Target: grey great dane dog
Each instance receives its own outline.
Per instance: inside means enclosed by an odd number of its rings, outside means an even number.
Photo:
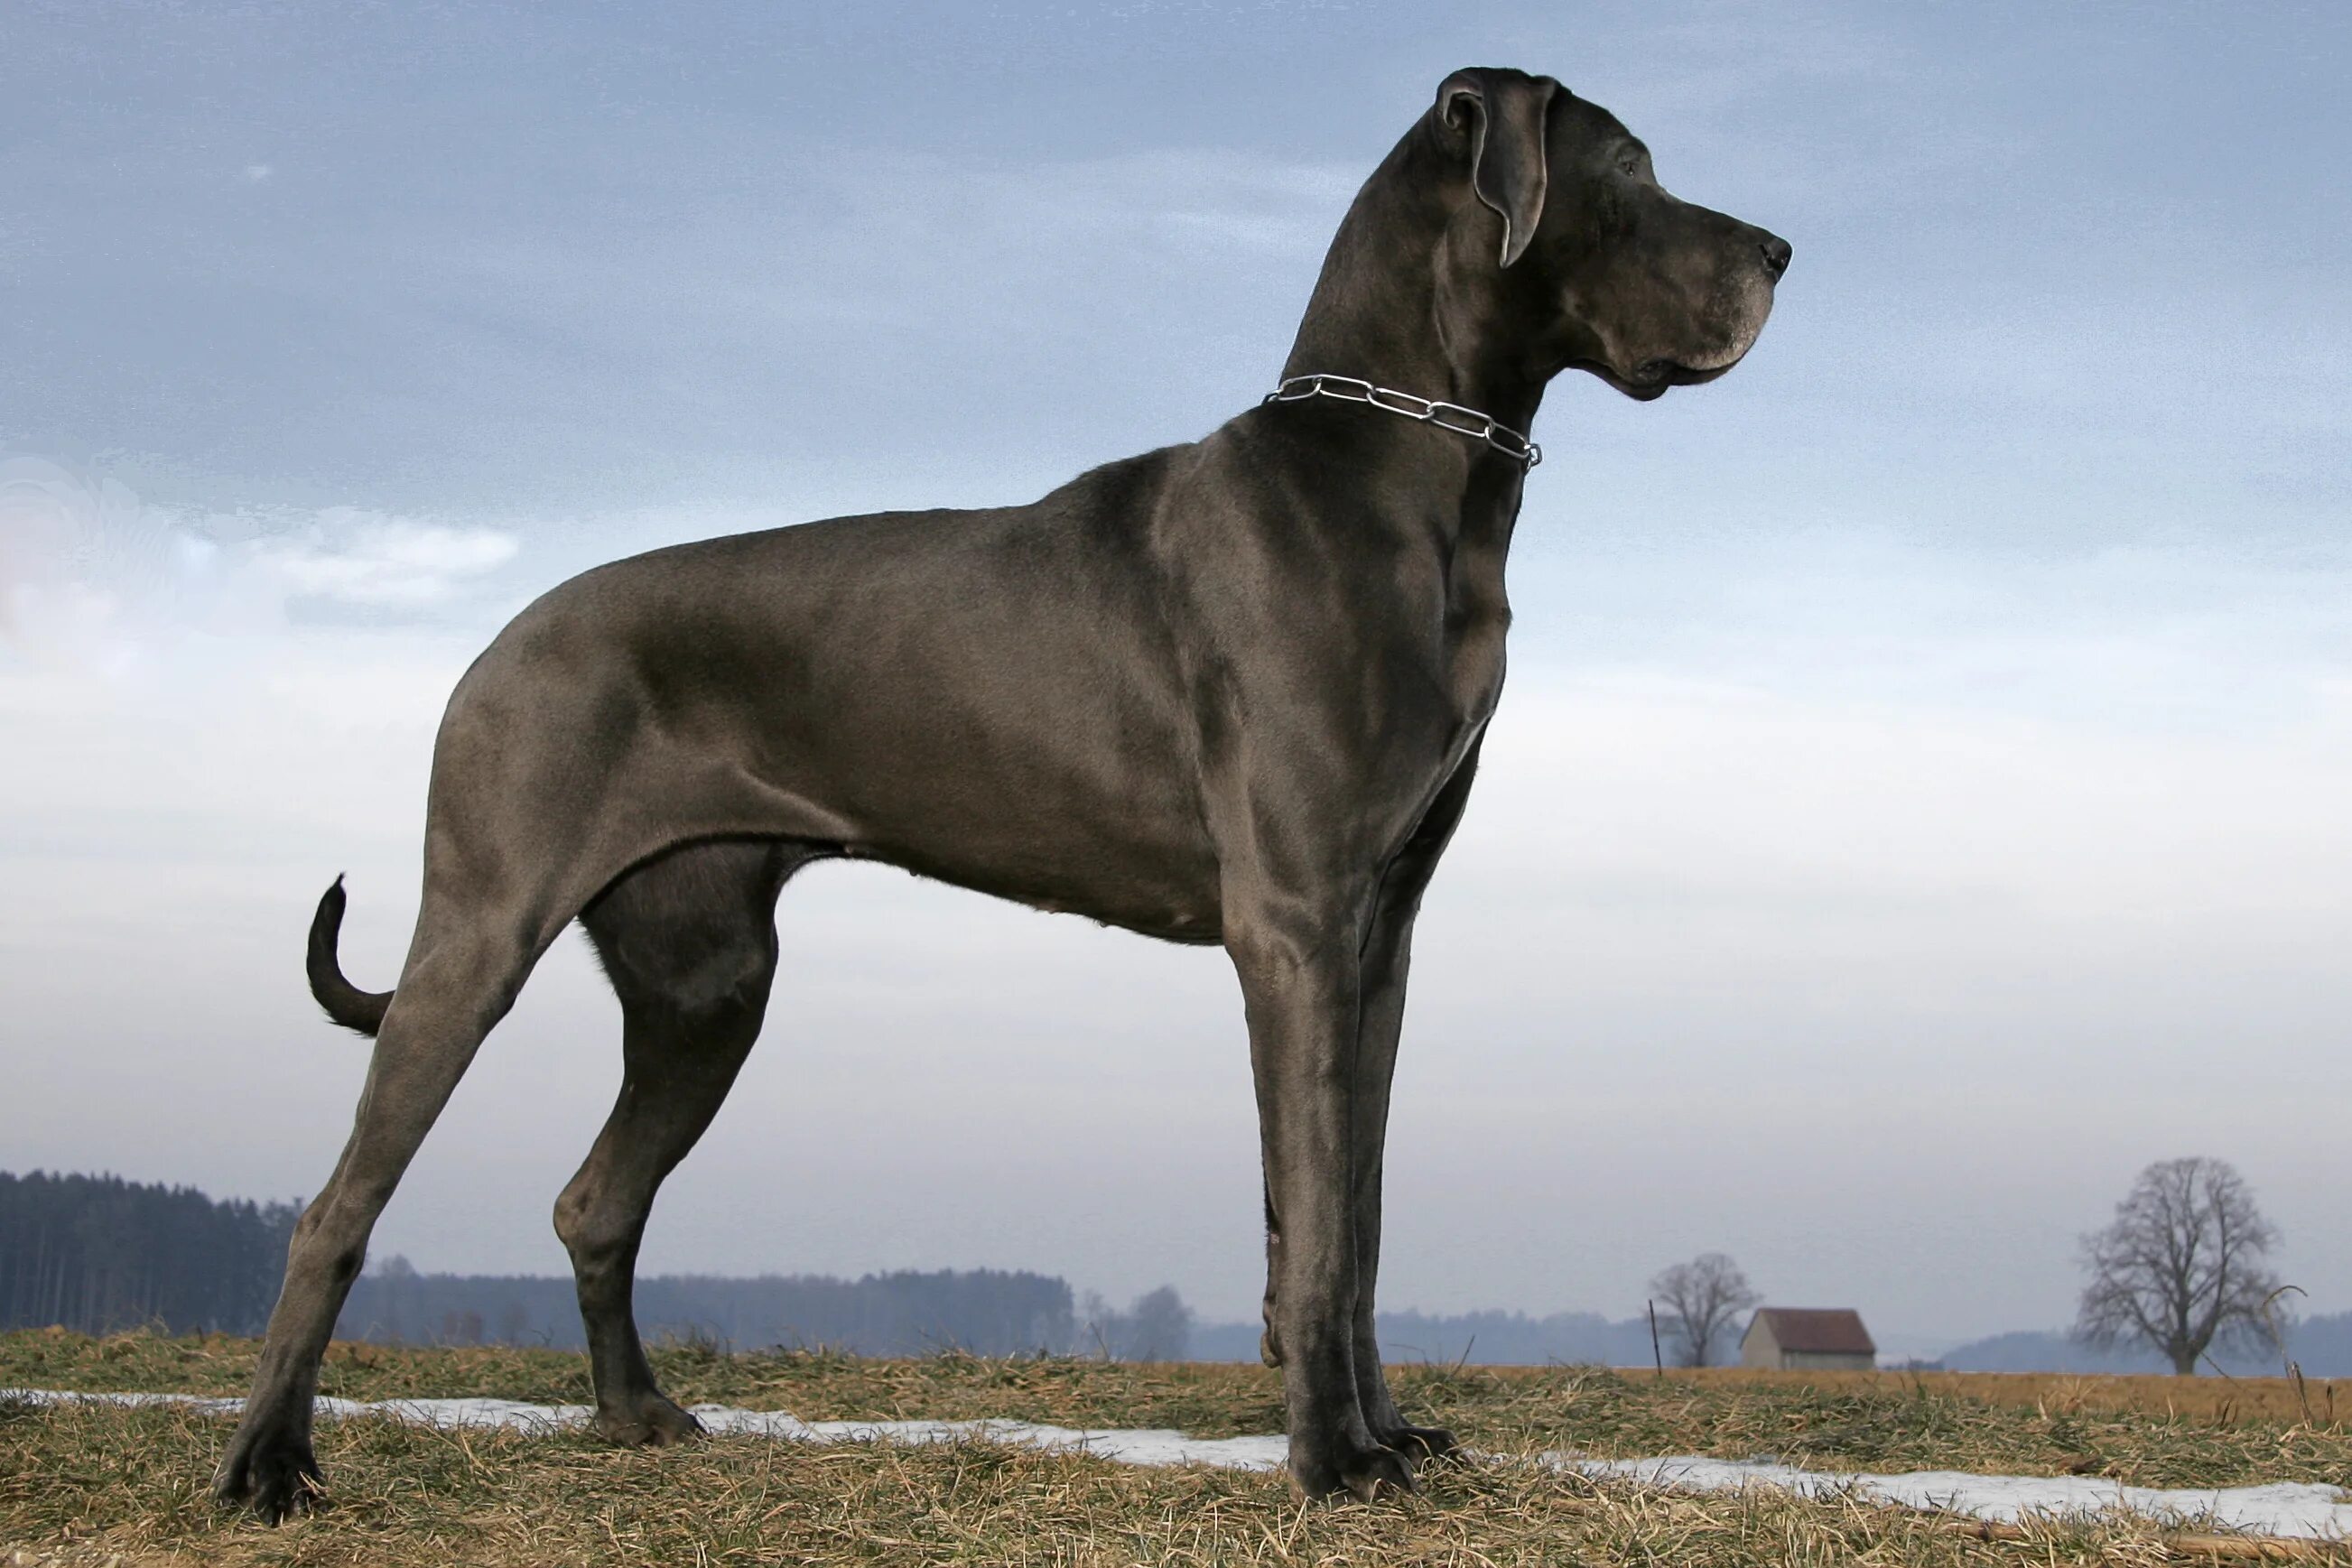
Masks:
[[[555,1207],[591,1346],[598,1431],[619,1443],[668,1442],[697,1427],[656,1385],[632,1316],[633,1266],[655,1191],[711,1121],[761,1028],[779,954],[772,911],[784,882],[813,860],[851,856],[1180,943],[1223,945],[1241,982],[1261,1126],[1268,1258],[1265,1354],[1283,1370],[1293,1481],[1309,1496],[1412,1488],[1411,1458],[1449,1451],[1446,1432],[1407,1423],[1386,1387],[1373,1333],[1385,1127],[1417,905],[1462,811],[1504,677],[1505,559],[1532,454],[1522,440],[1549,379],[1575,367],[1640,400],[1722,374],[1757,340],[1790,251],[1780,237],[1666,193],[1643,145],[1614,117],[1542,76],[1461,70],[1361,187],[1330,249],[1284,372],[1289,390],[1192,443],[1106,465],[1028,506],[845,518],[668,548],[584,572],[522,611],[459,681],[438,733],[429,789],[421,911],[394,992],[361,992],[338,969],[341,882],[322,899],[309,953],[312,989],[335,1021],[376,1037],[365,1088],[341,1161],[298,1225],[253,1389],[214,1485],[272,1520],[306,1505],[320,1482],[310,1431],[320,1359],[379,1213],[484,1039],[565,925],[583,923],[624,1008],[625,1082],[605,1126]]]

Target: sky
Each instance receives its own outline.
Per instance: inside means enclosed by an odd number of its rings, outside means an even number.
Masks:
[[[389,986],[408,936],[432,728],[453,679],[508,615],[576,570],[659,543],[873,509],[1027,500],[1092,464],[1204,434],[1266,391],[1352,191],[1460,65],[1549,72],[1642,134],[1668,188],[1787,235],[1796,256],[1762,341],[1733,376],[1641,406],[1581,378],[1550,390],[1511,566],[1512,671],[1469,812],[1423,908],[1390,1147],[1383,1304],[1636,1313],[1654,1271],[1703,1249],[1730,1250],[1776,1304],[1857,1306],[1885,1343],[1925,1345],[2072,1318],[2077,1247],[2149,1160],[2202,1153],[2236,1163],[2284,1236],[2275,1263],[2320,1312],[2352,1310],[2352,357],[2350,13],[2326,5],[1131,4],[1118,5],[14,5],[0,66],[0,1166],[105,1170],[257,1197],[315,1192],[347,1132],[367,1048],[320,1020],[300,980],[301,936],[320,888],[349,873],[348,972]],[[646,1270],[853,1273],[898,1267],[1038,1268],[1118,1299],[1171,1281],[1211,1320],[1254,1314],[1263,1264],[1245,1040],[1226,962],[866,867],[818,866],[787,891],[769,1027],[727,1110],[656,1207]],[[374,1239],[425,1269],[561,1272],[548,1213],[618,1084],[618,1012],[576,936],[551,952],[419,1156]]]

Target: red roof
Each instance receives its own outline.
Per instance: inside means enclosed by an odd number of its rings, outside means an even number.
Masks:
[[[1782,1350],[1792,1353],[1875,1355],[1875,1346],[1857,1312],[1849,1309],[1792,1309],[1760,1308],[1749,1332],[1759,1323],[1768,1324],[1776,1345]]]

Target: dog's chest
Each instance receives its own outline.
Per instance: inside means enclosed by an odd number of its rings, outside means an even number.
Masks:
[[[1438,662],[1441,682],[1458,727],[1473,733],[1483,727],[1495,710],[1504,680],[1506,639],[1510,619],[1499,550],[1467,549],[1455,551],[1444,563],[1440,581],[1442,601]]]

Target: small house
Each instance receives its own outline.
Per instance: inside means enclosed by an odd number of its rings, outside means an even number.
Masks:
[[[1857,1312],[1849,1309],[1793,1309],[1767,1307],[1757,1311],[1741,1342],[1741,1365],[1753,1368],[1824,1370],[1874,1370],[1875,1364],[1875,1345]]]

